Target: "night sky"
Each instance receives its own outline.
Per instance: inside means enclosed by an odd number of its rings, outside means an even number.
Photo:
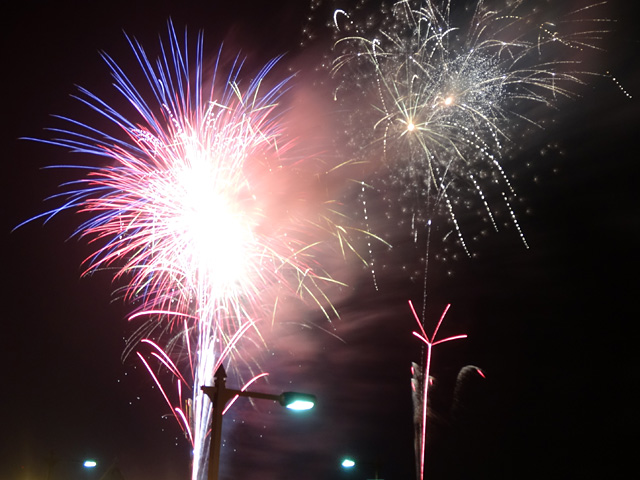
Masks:
[[[546,131],[531,140],[505,167],[519,195],[519,220],[531,249],[526,249],[512,227],[474,243],[475,258],[467,258],[461,250],[445,256],[448,262],[430,262],[428,277],[427,332],[431,332],[446,304],[451,303],[441,335],[468,334],[470,338],[435,348],[434,361],[433,419],[427,451],[427,478],[574,478],[617,477],[634,455],[636,406],[631,397],[638,383],[636,330],[637,250],[640,231],[637,190],[638,99],[640,95],[639,38],[630,1],[611,0],[606,8],[614,22],[604,42],[607,52],[596,55],[588,67],[597,74],[575,99],[550,112]],[[207,52],[216,52],[219,44],[246,55],[249,70],[285,52],[279,71],[301,71],[294,83],[310,82],[314,64],[330,44],[321,37],[323,19],[315,17],[307,24],[321,35],[305,49],[299,46],[307,2],[190,2],[118,0],[107,3],[24,1],[5,17],[3,36],[4,93],[2,239],[5,255],[3,307],[0,479],[99,479],[111,466],[126,479],[186,479],[190,474],[189,446],[152,381],[134,357],[122,360],[125,339],[133,330],[126,320],[128,307],[111,296],[114,287],[107,272],[81,279],[81,262],[92,251],[84,242],[68,238],[80,222],[68,212],[44,226],[36,221],[12,232],[14,226],[52,206],[42,202],[75,172],[41,168],[68,162],[68,152],[19,137],[46,138],[55,113],[83,120],[85,110],[70,96],[79,84],[107,98],[115,93],[99,51],[106,51],[128,72],[138,70],[121,31],[127,31],[152,51],[170,16],[178,28],[204,29]],[[379,292],[374,290],[370,275],[346,262],[335,274],[350,284],[332,298],[341,316],[328,326],[319,312],[308,311],[299,322],[282,324],[269,333],[269,350],[261,353],[261,363],[271,378],[259,390],[276,393],[292,389],[316,393],[318,408],[295,419],[275,404],[258,402],[255,408],[239,401],[225,421],[222,478],[301,479],[372,479],[377,464],[379,476],[389,480],[414,478],[410,364],[423,358],[419,341],[410,333],[416,328],[406,300],[412,299],[422,309],[423,280],[412,281],[402,267],[416,263],[416,254],[400,245],[378,273]],[[465,364],[481,367],[487,379],[469,379],[455,415],[451,413],[456,375]],[[338,463],[345,454],[361,460],[358,470],[343,472]],[[94,472],[83,471],[77,462],[90,456],[100,463]],[[450,229],[443,218],[434,227],[434,239]],[[331,112],[325,110],[317,125],[331,121]],[[471,232],[478,220],[461,218]],[[630,97],[605,72],[611,72]]]

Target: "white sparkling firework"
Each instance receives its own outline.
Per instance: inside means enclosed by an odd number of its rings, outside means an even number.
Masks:
[[[333,20],[337,39],[332,71],[337,83],[334,99],[347,111],[343,142],[352,158],[370,163],[374,174],[370,186],[384,194],[392,188],[407,205],[412,217],[412,236],[416,238],[439,208],[448,213],[462,248],[471,255],[456,216],[460,203],[475,195],[481,202],[484,215],[496,231],[500,225],[489,199],[497,198],[526,246],[526,240],[511,206],[515,193],[501,164],[518,137],[531,128],[543,128],[544,114],[559,106],[561,99],[575,97],[575,87],[585,81],[580,57],[595,47],[605,31],[602,18],[595,18],[593,13],[600,4],[587,6],[561,15],[552,22],[544,17],[538,2],[515,0],[496,8],[483,0],[460,5],[448,0],[443,2],[402,0],[390,3],[383,2],[377,11],[360,2],[352,11],[345,9],[335,10]],[[398,202],[398,195],[394,193],[391,202]]]
[[[427,406],[432,346],[463,336],[434,341],[446,310],[430,339],[422,326],[427,302],[427,274],[433,217],[442,211],[448,215],[461,247],[468,256],[473,255],[462,231],[459,212],[475,198],[485,219],[498,231],[502,218],[515,227],[524,245],[528,245],[513,207],[515,191],[501,163],[530,129],[542,129],[549,112],[562,107],[562,100],[576,96],[576,87],[583,83],[587,74],[581,62],[590,49],[595,49],[605,30],[603,18],[594,18],[595,9],[602,4],[594,4],[560,15],[554,21],[544,17],[552,5],[545,9],[537,2],[516,0],[499,3],[480,0],[469,2],[402,0],[382,3],[377,11],[362,1],[352,9],[335,9],[333,20],[336,37],[332,72],[337,82],[334,99],[343,108],[344,130],[339,140],[354,162],[370,164],[361,193],[367,231],[375,222],[369,197],[378,192],[385,205],[387,219],[400,226],[410,220],[411,239],[417,244],[419,235],[425,235],[423,309],[421,317],[411,308],[422,333],[413,333],[425,343],[426,355],[422,370],[415,373],[418,424],[417,479],[423,480],[427,425]],[[376,272],[372,269],[373,281],[377,288]]]

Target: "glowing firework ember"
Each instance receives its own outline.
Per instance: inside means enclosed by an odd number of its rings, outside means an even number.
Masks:
[[[333,70],[337,83],[334,98],[350,111],[345,129],[345,142],[354,158],[372,162],[376,178],[368,181],[371,188],[378,191],[399,190],[410,211],[412,235],[417,236],[439,207],[449,214],[463,249],[471,255],[456,218],[461,198],[477,196],[488,220],[497,231],[499,222],[490,204],[491,196],[501,198],[525,245],[526,241],[511,207],[514,192],[500,162],[524,127],[540,126],[536,106],[555,106],[560,98],[574,96],[572,86],[583,82],[579,57],[583,51],[593,48],[602,35],[601,19],[588,17],[597,4],[578,9],[551,21],[525,0],[509,1],[501,8],[480,0],[467,7],[454,8],[453,2],[403,0],[382,4],[378,12],[369,11],[360,3],[352,11],[335,10],[334,23],[337,37]],[[395,205],[398,196],[394,195],[386,201]]]
[[[236,58],[228,68],[219,53],[210,81],[205,81],[202,34],[198,37],[195,55],[180,41],[170,23],[168,45],[154,63],[137,42],[127,37],[147,82],[140,90],[108,55],[104,55],[117,89],[135,113],[129,117],[82,87],[78,99],[116,126],[115,134],[60,116],[72,127],[55,130],[61,137],[44,142],[106,159],[105,166],[87,167],[88,175],[72,183],[61,207],[35,218],[49,218],[63,210],[73,210],[90,215],[75,234],[88,238],[96,250],[86,261],[85,274],[113,266],[116,279],[125,281],[124,298],[138,306],[131,317],[148,319],[134,335],[126,353],[135,351],[151,374],[194,447],[193,479],[204,475],[210,407],[199,387],[210,384],[217,366],[228,357],[253,372],[250,355],[242,355],[241,343],[252,345],[263,342],[256,323],[275,314],[276,301],[282,294],[311,299],[323,309],[327,302],[318,285],[327,279],[312,259],[313,246],[323,235],[321,226],[298,216],[288,182],[305,189],[305,185],[287,180],[293,167],[281,159],[292,144],[286,140],[279,101],[289,79],[264,92],[263,82],[277,60],[270,62],[247,85],[239,80],[241,61]],[[168,391],[150,360],[172,374],[177,389]],[[228,74],[224,82],[219,80],[221,70]]]

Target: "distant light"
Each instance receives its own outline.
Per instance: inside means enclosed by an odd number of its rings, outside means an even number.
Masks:
[[[407,125],[407,130],[410,131],[410,132],[415,130],[415,124],[414,126],[413,122],[409,122]]]
[[[97,466],[97,462],[93,460],[86,460],[85,462],[84,460],[83,466],[86,468],[93,468]]]
[[[355,466],[355,461],[349,458],[345,458],[341,463],[342,467],[347,468],[351,468]]]
[[[455,99],[453,96],[447,96],[449,97],[445,98],[443,102],[445,106],[449,106],[453,104]]]

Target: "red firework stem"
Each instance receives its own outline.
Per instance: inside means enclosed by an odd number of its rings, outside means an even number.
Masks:
[[[425,369],[423,373],[423,387],[422,410],[422,423],[421,442],[420,465],[420,479],[424,479],[425,454],[427,427],[427,417],[428,397],[429,377],[432,354],[432,348],[436,345],[450,341],[466,338],[467,334],[452,336],[435,342],[435,338],[442,323],[451,305],[447,304],[430,339],[425,330],[422,323],[419,318],[410,299],[408,303],[415,319],[423,335],[415,331],[411,333],[418,338],[427,346],[427,350],[425,364]]]

